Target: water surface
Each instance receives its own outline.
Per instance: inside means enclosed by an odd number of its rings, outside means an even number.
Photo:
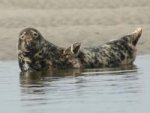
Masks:
[[[25,73],[20,73],[18,66],[17,61],[1,61],[0,64],[0,111],[3,113],[85,113],[146,113],[150,113],[150,107],[149,109],[150,101],[150,77],[149,73],[150,65],[150,56],[138,56],[135,62],[135,65],[131,66],[122,67],[116,68],[94,69],[74,70],[63,70],[52,72]]]

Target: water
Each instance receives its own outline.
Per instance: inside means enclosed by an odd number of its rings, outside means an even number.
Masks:
[[[0,62],[0,112],[3,113],[150,113],[150,96],[150,77],[149,73],[150,65],[150,56],[138,56],[135,62],[134,66],[123,67],[117,68],[95,69],[75,70],[69,70],[53,72],[25,73],[20,73],[18,67],[17,61],[8,61]]]

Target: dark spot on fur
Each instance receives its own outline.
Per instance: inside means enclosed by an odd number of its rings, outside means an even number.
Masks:
[[[121,60],[124,60],[125,58],[124,54],[121,52],[120,51],[120,56]]]

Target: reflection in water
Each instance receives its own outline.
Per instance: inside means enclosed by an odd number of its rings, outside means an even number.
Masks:
[[[122,66],[114,68],[104,68],[90,69],[85,69],[86,72],[82,73],[83,74],[97,74],[95,75],[99,74],[97,75],[101,74],[103,75],[104,74],[116,74],[114,75],[122,73],[135,72],[137,71],[137,69],[136,65],[125,65],[123,66]]]
[[[51,99],[47,97],[48,93],[53,94],[55,93],[52,93],[58,90],[62,90],[57,88],[58,86],[53,85],[52,81],[53,82],[56,82],[60,80],[58,79],[64,78],[70,76],[70,77],[74,77],[80,75],[81,71],[80,69],[71,69],[67,70],[58,70],[50,71],[32,72],[21,72],[20,75],[20,80],[22,96],[23,98],[21,100],[26,103],[26,102],[28,103],[24,105],[28,106],[43,105],[47,104],[47,100]],[[51,96],[53,97],[52,94]]]
[[[138,56],[135,62],[137,66],[126,66],[115,68],[88,69],[78,70],[58,70],[46,72],[32,72],[19,73],[17,61],[7,61],[0,62],[0,111],[6,113],[66,113],[66,111],[70,113],[79,113],[83,112],[88,113],[150,113],[150,107],[149,109],[150,101],[150,78],[149,74],[150,60],[150,56]],[[18,72],[20,75],[18,77]]]
[[[136,65],[124,65],[126,66],[122,66],[115,68],[104,68],[88,69],[77,69],[55,70],[47,71],[31,72],[20,72],[20,77],[21,85],[26,84],[32,84],[41,83],[41,81],[45,80],[49,81],[68,76],[77,76],[89,74],[89,75],[93,75],[97,74],[101,75],[106,74],[116,74],[132,72],[136,72],[137,70],[137,69]]]
[[[102,104],[109,103],[107,102],[112,103],[117,102],[121,104],[124,103],[136,102],[138,98],[137,94],[140,92],[139,82],[138,79],[137,73],[137,68],[134,64],[129,66],[123,66],[118,68],[114,68],[92,69],[86,69],[82,70],[78,69],[66,70],[59,70],[43,72],[21,72],[20,75],[21,95],[22,93],[21,101],[22,99],[23,106],[32,112],[33,112],[33,108],[35,107],[34,112],[38,111],[38,109],[42,109],[39,107],[45,108],[47,111],[47,107],[54,112],[58,110],[59,107],[62,112],[66,111],[62,111],[61,107],[66,105],[71,107],[80,105],[81,106],[85,109],[89,106],[90,108],[90,103],[97,103]],[[83,105],[84,102],[84,107]]]
[[[49,81],[54,80],[58,78],[61,78],[67,76],[76,76],[80,75],[81,71],[80,69],[70,69],[68,70],[59,70],[47,71],[31,72],[21,72],[20,75],[20,81],[22,86],[24,86],[26,84],[39,84],[44,81]]]
[[[56,81],[58,79],[69,76],[69,77],[73,76],[71,77],[79,76],[92,75],[90,76],[95,75],[105,75],[103,74],[109,75],[107,74],[116,75],[120,75],[122,73],[129,73],[136,72],[137,70],[136,66],[134,65],[126,65],[128,66],[123,66],[115,68],[104,68],[88,69],[83,69],[85,70],[77,69],[59,70],[47,71],[31,72],[20,72],[20,79],[21,87],[29,87],[27,88],[34,87],[44,87],[44,83],[47,82]]]
[[[59,70],[47,71],[31,72],[21,72],[20,75],[20,79],[21,87],[26,88],[24,91],[26,93],[44,93],[42,86],[43,87],[48,87],[49,83],[48,85],[47,82],[56,81],[58,81],[56,80],[67,76],[76,76],[80,75],[81,71],[80,69],[70,69],[68,70]],[[35,91],[36,87],[39,87],[37,88],[41,90],[36,90]],[[34,91],[29,90],[31,89],[35,90]]]

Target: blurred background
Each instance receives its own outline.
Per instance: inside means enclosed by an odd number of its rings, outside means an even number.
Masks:
[[[132,32],[138,27],[143,27],[143,32],[142,37],[139,42],[137,47],[138,49],[138,54],[149,54],[150,52],[150,1],[148,0],[0,0],[0,60],[12,60],[17,59],[17,47],[18,35],[21,30],[27,27],[33,27],[39,30],[44,37],[51,42],[62,47],[66,47],[75,42],[81,42],[83,47],[90,47],[99,45],[111,40],[115,39]]]

